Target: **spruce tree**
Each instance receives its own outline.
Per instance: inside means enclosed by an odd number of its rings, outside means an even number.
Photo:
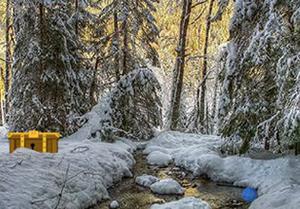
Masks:
[[[260,147],[268,150],[279,151],[284,151],[295,146],[299,142],[300,136],[300,113],[299,98],[300,92],[299,88],[300,64],[299,52],[300,46],[298,38],[299,36],[299,26],[300,14],[299,10],[300,0],[284,1],[267,0],[263,1],[245,0],[239,0],[235,2],[235,10],[230,29],[231,37],[231,41],[228,45],[223,57],[225,57],[225,63],[222,75],[223,85],[220,101],[219,118],[219,127],[222,134],[230,141],[242,142],[239,149],[242,154],[252,147]]]
[[[154,46],[157,40],[159,33],[153,13],[156,12],[155,4],[159,0],[143,0],[139,1],[131,0],[114,0],[102,10],[101,16],[107,21],[107,27],[113,26],[112,34],[109,38],[109,49],[107,53],[107,66],[108,70],[113,70],[114,77],[116,77],[116,80],[120,79],[120,76],[125,75],[131,71],[138,67],[145,66],[145,64],[149,63],[155,66],[159,65],[158,58],[158,54]]]
[[[12,130],[17,131],[26,131],[32,129],[36,129],[41,131],[52,130],[60,131],[63,133],[69,133],[76,130],[76,126],[75,119],[87,111],[89,107],[89,102],[86,96],[88,90],[90,79],[90,71],[86,69],[83,60],[80,42],[78,37],[75,32],[75,26],[72,20],[73,11],[70,11],[70,2],[66,0],[53,1],[25,0],[16,0],[13,5],[14,13],[14,25],[16,44],[14,51],[13,78],[11,92],[11,105],[9,123]]]

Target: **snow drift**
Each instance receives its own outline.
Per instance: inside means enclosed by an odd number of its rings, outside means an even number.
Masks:
[[[107,188],[113,185],[114,182],[119,181],[124,177],[128,176],[132,176],[130,169],[135,162],[133,157],[130,152],[136,147],[128,141],[119,142],[114,144],[84,141],[62,140],[59,145],[59,153],[55,154],[38,153],[28,149],[18,149],[12,154],[8,154],[8,149],[5,153],[1,149],[0,158],[0,208],[10,209],[20,208],[24,209],[41,208],[45,209],[49,208],[77,209],[86,208],[104,199],[109,198]],[[1,147],[3,142],[1,141]]]
[[[205,202],[195,198],[189,197],[176,201],[170,202],[171,203],[166,203],[161,205],[157,204],[155,204],[150,208],[153,209],[190,209],[211,209],[211,207]]]
[[[243,157],[234,156],[222,158],[217,149],[222,145],[222,140],[216,136],[211,136],[191,134],[187,134],[175,132],[163,132],[151,141],[147,146],[144,152],[147,153],[158,151],[169,154],[174,158],[176,165],[184,168],[192,172],[196,176],[204,174],[208,175],[212,180],[232,183],[235,185],[245,187],[250,186],[258,189],[259,197],[251,204],[250,209],[298,209],[300,204],[300,182],[298,178],[300,175],[300,158],[292,156],[279,158],[271,160],[256,160]]]

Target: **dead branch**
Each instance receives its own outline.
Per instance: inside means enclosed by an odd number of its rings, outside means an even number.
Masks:
[[[57,203],[55,207],[55,209],[58,209],[59,205],[63,195],[64,190],[66,186],[68,179],[69,172],[70,168],[70,164],[68,164],[68,167],[67,167],[65,175],[64,180],[60,193],[58,195],[58,199]]]

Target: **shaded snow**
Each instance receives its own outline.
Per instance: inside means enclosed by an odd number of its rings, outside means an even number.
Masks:
[[[154,204],[152,207],[151,205],[151,209],[211,209],[211,207],[205,202],[195,198],[191,197],[187,197],[180,200],[160,205],[158,204]]]
[[[59,153],[55,154],[44,153],[40,153],[27,149],[18,149],[12,154],[8,154],[8,147],[0,150],[0,208],[10,209],[19,208],[25,209],[40,208],[56,208],[73,209],[77,209],[86,208],[108,197],[107,189],[115,182],[119,181],[124,177],[132,177],[130,169],[135,162],[131,152],[136,148],[130,141],[124,140],[113,144],[98,142],[91,142],[86,140],[74,139],[61,140],[59,144]],[[8,141],[0,139],[0,147]]]
[[[157,182],[151,185],[150,188],[153,193],[165,195],[177,194],[180,195],[184,194],[185,191],[178,182],[172,179],[168,178],[169,179],[164,179]]]
[[[300,158],[292,156],[269,160],[256,160],[243,157],[233,156],[222,158],[218,152],[218,148],[222,145],[222,140],[216,136],[212,136],[189,134],[174,132],[163,132],[151,141],[146,148],[145,153],[150,153],[156,151],[156,147],[161,152],[170,154],[174,158],[176,166],[182,167],[194,173],[195,177],[206,173],[212,180],[232,183],[238,186],[250,186],[258,189],[259,198],[251,204],[250,209],[298,209],[300,204],[300,181],[297,176],[300,176]]]
[[[0,126],[0,141],[2,141],[7,140],[8,128],[5,126]]]
[[[156,177],[151,175],[144,175],[136,177],[135,182],[137,184],[144,187],[149,187],[154,183],[159,181],[160,180]]]
[[[168,154],[163,153],[159,151],[153,151],[155,152],[151,152],[147,158],[148,164],[153,165],[159,166],[161,167],[168,166],[172,161],[172,156]]]
[[[0,153],[8,152],[9,150],[9,143],[7,137],[8,132],[8,128],[5,126],[0,126]]]

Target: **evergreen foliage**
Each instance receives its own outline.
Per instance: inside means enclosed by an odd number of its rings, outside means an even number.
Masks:
[[[85,96],[88,91],[90,79],[90,72],[85,66],[83,61],[80,41],[74,30],[75,26],[72,21],[72,17],[73,11],[70,11],[70,2],[66,0],[54,1],[38,1],[16,0],[14,3],[14,25],[16,44],[14,52],[13,77],[11,92],[11,107],[9,113],[9,123],[13,131],[25,131],[33,129],[37,129],[42,131],[51,130],[61,131],[63,133],[70,133],[76,130],[76,126],[75,119],[87,111],[90,108],[89,101]]]
[[[233,142],[236,145],[240,144],[239,151],[243,153],[253,146],[275,151],[283,151],[295,145],[300,139],[299,131],[300,127],[300,102],[299,98],[300,54],[299,29],[299,0],[289,1],[283,1],[267,0],[263,1],[247,0],[240,0],[235,2],[235,10],[230,29],[231,31],[231,41],[222,57],[226,59],[222,78],[223,82],[222,93],[220,100],[219,120],[219,127],[223,136],[227,138],[229,143]],[[237,141],[243,141],[239,144]]]
[[[108,71],[114,70],[113,75],[118,80],[120,76],[125,75],[129,72],[148,63],[150,63],[155,66],[159,65],[158,54],[154,46],[157,42],[157,39],[159,35],[159,30],[153,14],[156,12],[156,8],[155,4],[159,0],[143,0],[139,1],[129,0],[114,0],[107,4],[103,9],[100,15],[106,23],[106,27],[110,34],[107,38],[109,48],[106,53],[107,58],[104,67]]]
[[[161,87],[152,70],[145,68],[139,68],[122,77],[118,83],[95,107],[92,112],[87,114],[84,118],[84,124],[90,123],[93,127],[90,131],[90,138],[99,138],[106,141],[111,141],[119,137],[125,136],[133,139],[144,140],[153,137],[154,130],[162,127],[162,118],[160,94]]]

